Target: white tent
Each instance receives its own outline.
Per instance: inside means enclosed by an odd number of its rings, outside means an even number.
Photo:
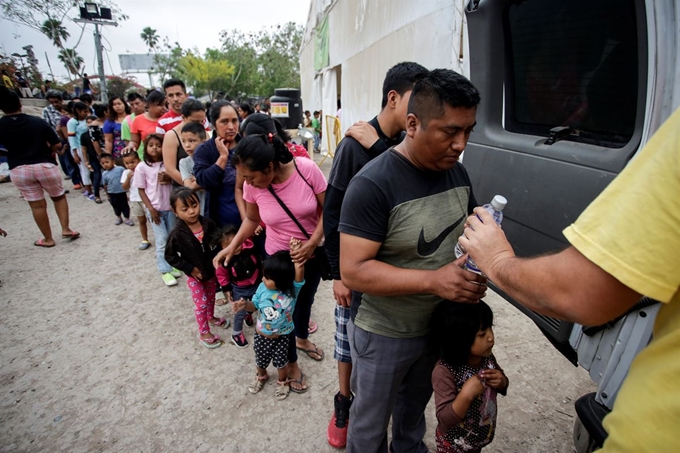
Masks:
[[[322,109],[325,115],[335,115],[339,98],[342,104],[341,125],[343,132],[357,120],[369,120],[379,112],[382,93],[382,83],[387,70],[395,64],[404,61],[415,61],[430,69],[448,67],[468,76],[467,47],[467,31],[463,12],[465,0],[312,0],[300,54],[301,76],[301,91],[304,109],[312,111]]]

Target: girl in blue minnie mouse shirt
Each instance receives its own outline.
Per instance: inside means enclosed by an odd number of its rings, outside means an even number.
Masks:
[[[241,299],[232,303],[234,312],[245,309],[249,311],[258,311],[254,346],[257,374],[255,380],[247,387],[252,394],[258,393],[263,387],[269,377],[266,370],[271,361],[278,370],[278,380],[275,395],[278,400],[284,400],[288,395],[290,390],[287,378],[288,348],[291,341],[295,342],[294,333],[293,313],[298,295],[304,284],[304,264],[293,263],[289,251],[279,251],[265,259],[263,269],[263,279],[251,301]],[[291,237],[289,250],[294,251],[301,246],[300,240]]]

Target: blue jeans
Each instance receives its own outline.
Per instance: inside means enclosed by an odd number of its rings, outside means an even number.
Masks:
[[[259,283],[248,286],[242,287],[232,286],[232,297],[235,302],[242,298],[247,300],[251,300],[257,289]],[[235,313],[232,330],[232,334],[235,335],[243,331],[243,324],[244,320],[249,313],[249,312],[244,309]]]
[[[74,185],[77,184],[81,184],[80,174],[79,169],[77,165],[73,159],[70,149],[67,144],[63,145],[66,149],[63,154],[64,155],[59,155],[59,160],[62,170],[66,175],[71,177],[71,181]]]
[[[167,238],[170,232],[174,227],[176,215],[171,211],[158,211],[160,215],[160,224],[155,224],[152,220],[150,215],[147,210],[147,218],[154,234],[158,268],[161,273],[167,273],[171,271],[172,267],[167,262],[164,257],[165,249]]]

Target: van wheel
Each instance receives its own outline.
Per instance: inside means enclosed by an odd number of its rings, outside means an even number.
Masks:
[[[573,434],[573,440],[575,451],[577,453],[590,453],[594,451],[595,447],[594,443],[591,438],[587,430],[582,423],[580,419],[576,417],[574,425]]]

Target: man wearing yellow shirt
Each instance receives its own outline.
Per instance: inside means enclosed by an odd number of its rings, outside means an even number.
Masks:
[[[461,242],[490,280],[516,300],[538,313],[586,325],[600,325],[623,314],[644,295],[664,303],[655,321],[652,341],[634,360],[611,413],[603,420],[608,436],[601,452],[680,452],[680,127],[680,109],[673,114],[625,169],[564,233],[571,246],[560,253],[533,258],[517,258],[499,226],[484,209],[477,208],[469,219]]]

